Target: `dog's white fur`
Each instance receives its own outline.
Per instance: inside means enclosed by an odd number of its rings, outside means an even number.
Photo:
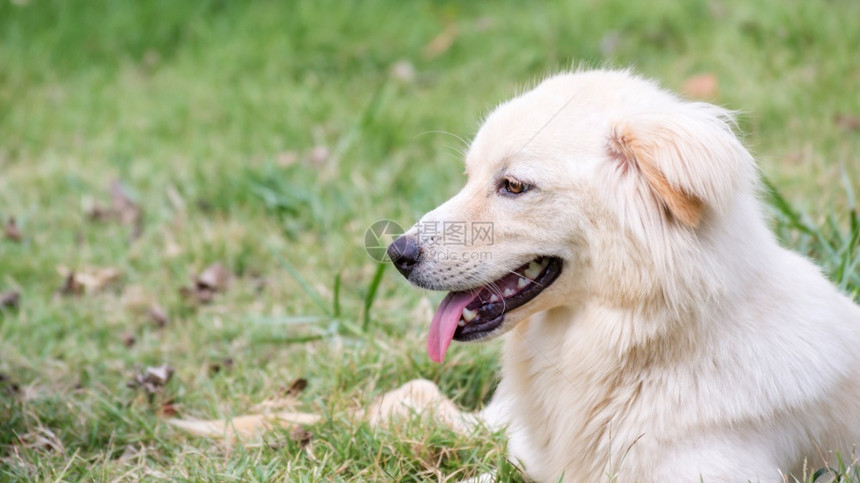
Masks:
[[[462,191],[418,222],[494,222],[494,241],[483,246],[434,245],[421,247],[428,252],[444,250],[445,256],[427,256],[408,278],[422,287],[461,291],[495,280],[536,256],[552,255],[564,259],[562,276],[533,301],[507,314],[501,332],[506,332],[501,384],[481,417],[491,425],[507,425],[510,450],[535,480],[597,481],[617,477],[619,481],[781,481],[784,474],[799,475],[805,460],[813,469],[838,452],[849,461],[860,436],[860,309],[825,279],[818,268],[802,257],[779,246],[766,224],[757,195],[757,172],[752,158],[732,131],[731,113],[710,104],[686,102],[627,71],[596,71],[560,74],[494,110],[476,136],[466,158],[468,181]],[[498,194],[502,178],[514,177],[535,187],[516,198]],[[493,262],[474,260],[469,252],[490,252]]]
[[[668,482],[782,481],[785,475],[801,476],[803,462],[814,469],[834,460],[835,451],[849,461],[860,438],[860,309],[828,282],[811,262],[779,246],[767,227],[757,195],[757,173],[752,158],[732,132],[730,112],[708,104],[686,102],[629,72],[601,70],[558,75],[499,107],[487,118],[466,156],[468,182],[461,192],[422,219],[416,226],[433,222],[493,222],[494,240],[478,247],[426,243],[424,259],[408,278],[423,287],[459,291],[490,283],[537,256],[556,256],[565,262],[560,278],[529,303],[508,313],[498,334],[506,333],[501,382],[490,404],[478,414],[460,413],[432,382],[416,379],[354,414],[378,425],[414,412],[434,412],[437,422],[465,434],[481,424],[507,428],[510,453],[535,480]],[[273,417],[262,415],[242,420],[174,423],[197,435],[240,434],[264,427]],[[505,176],[522,180],[534,188],[517,197],[499,195],[499,185]],[[311,415],[277,413],[274,419],[291,423],[313,420]],[[470,251],[491,253],[491,261],[470,255]]]

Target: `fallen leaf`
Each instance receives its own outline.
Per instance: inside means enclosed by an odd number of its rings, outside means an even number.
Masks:
[[[142,210],[128,195],[119,180],[112,180],[110,188],[112,203],[110,207],[105,207],[96,203],[88,211],[88,216],[91,220],[98,221],[112,221],[116,220],[125,225],[130,226],[132,230],[130,238],[133,240],[137,239],[142,233],[143,227],[143,214]]]
[[[309,158],[312,164],[319,166],[325,164],[330,157],[330,151],[328,147],[320,145],[313,148],[310,153]]]
[[[295,397],[300,393],[307,387],[308,383],[307,379],[303,378],[297,378],[287,387],[282,391],[282,395],[286,397],[289,396]]]
[[[136,337],[134,334],[130,333],[124,333],[121,338],[122,341],[124,346],[129,348],[135,345],[136,341]]]
[[[404,60],[400,60],[392,65],[390,69],[390,74],[393,79],[400,82],[408,84],[414,82],[416,75],[415,68],[411,62]]]
[[[423,54],[425,58],[430,59],[437,57],[450,49],[456,39],[459,35],[459,30],[455,24],[449,24],[423,48]]]
[[[173,376],[174,372],[173,367],[168,364],[164,364],[160,366],[148,367],[142,372],[139,371],[126,385],[131,388],[141,388],[148,394],[154,394],[160,392]]]
[[[132,201],[125,191],[120,181],[115,179],[111,185],[111,192],[113,205],[113,209],[119,214],[120,220],[123,224],[132,227],[131,240],[137,239],[142,234],[143,226],[143,215],[142,211],[138,205]]]
[[[195,303],[204,304],[210,303],[214,298],[215,291],[205,288],[199,288],[195,286],[194,288],[186,287],[181,287],[179,291],[182,297]]]
[[[170,320],[168,315],[166,311],[160,306],[156,304],[152,304],[149,308],[148,315],[151,321],[159,328],[163,328],[168,324]]]
[[[0,388],[11,394],[16,394],[20,392],[20,386],[16,383],[7,375],[3,373],[0,373]]]
[[[64,284],[56,291],[61,295],[78,295],[83,292],[84,288],[76,279],[75,272],[70,270],[64,277]]]
[[[199,303],[208,303],[212,301],[216,293],[226,291],[229,286],[230,278],[230,273],[222,264],[216,262],[208,267],[196,277],[193,287],[184,287],[180,288],[180,295],[184,298]]]
[[[312,438],[312,433],[301,426],[296,426],[291,429],[290,435],[292,440],[300,443],[300,446],[303,448],[309,444]]]
[[[146,375],[149,380],[156,382],[164,386],[172,377],[174,370],[169,364],[162,364],[164,365],[153,367],[147,367],[146,371]]]
[[[15,217],[9,217],[5,225],[4,230],[5,237],[11,241],[20,242],[22,238],[21,234],[17,225]]]
[[[84,291],[89,293],[103,289],[120,278],[121,274],[117,269],[106,267],[88,268],[80,270],[72,270],[65,267],[61,266],[56,269],[65,279],[64,286],[59,290],[62,295],[78,294]]]
[[[834,118],[834,123],[839,127],[847,131],[855,131],[860,130],[860,117],[848,114],[837,114]]]
[[[80,271],[74,274],[77,282],[84,286],[87,291],[101,290],[113,282],[119,279],[121,274],[117,269],[107,267],[109,268],[97,268],[85,271]]]
[[[57,435],[51,429],[40,426],[24,434],[19,436],[19,441],[22,446],[29,449],[46,450],[61,453],[65,451],[64,445]]]
[[[0,294],[0,308],[4,308],[17,309],[20,303],[20,292],[16,290],[13,290]]]
[[[682,86],[682,92],[688,97],[693,99],[708,100],[712,100],[717,97],[719,84],[718,79],[713,73],[702,73],[689,77]]]
[[[196,284],[198,289],[207,289],[216,292],[222,292],[226,290],[230,279],[230,275],[226,268],[221,263],[217,262],[208,267],[197,277]]]
[[[228,356],[224,358],[219,362],[213,362],[209,364],[209,371],[211,374],[215,374],[219,372],[223,369],[225,370],[229,370],[233,368],[234,362],[232,358]]]
[[[98,204],[94,204],[88,211],[87,214],[88,218],[94,221],[101,221],[99,222],[115,220],[116,214],[112,209],[108,207],[104,207]]]
[[[171,401],[166,401],[161,405],[159,409],[158,414],[160,416],[168,417],[176,415],[178,413],[178,409],[176,405]]]

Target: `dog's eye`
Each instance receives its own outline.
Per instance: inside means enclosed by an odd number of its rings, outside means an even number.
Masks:
[[[529,186],[516,179],[512,178],[504,178],[502,185],[502,189],[505,194],[514,195],[519,195],[529,190]]]

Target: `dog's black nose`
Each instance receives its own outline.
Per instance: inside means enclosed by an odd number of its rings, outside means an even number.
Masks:
[[[415,237],[403,235],[393,241],[386,251],[393,264],[402,275],[407,278],[414,268],[420,261],[421,251],[419,246]]]

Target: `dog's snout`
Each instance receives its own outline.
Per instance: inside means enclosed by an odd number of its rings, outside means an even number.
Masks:
[[[404,277],[408,277],[416,265],[420,262],[421,250],[415,237],[403,235],[394,240],[388,248],[387,253],[395,267]]]

